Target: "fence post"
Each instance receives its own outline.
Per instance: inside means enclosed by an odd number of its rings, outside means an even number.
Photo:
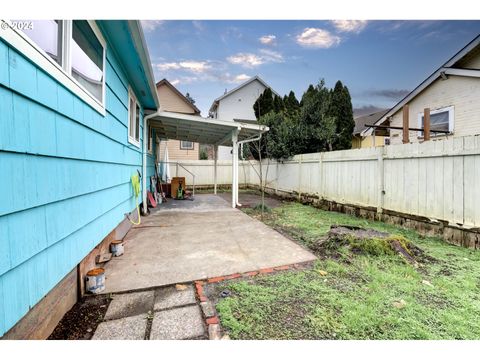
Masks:
[[[385,146],[376,148],[375,149],[377,152],[377,167],[378,189],[378,195],[377,214],[381,214],[383,212],[385,191],[384,188],[384,178],[385,174],[384,167],[384,162]]]
[[[298,163],[299,171],[299,175],[298,192],[298,200],[301,200],[301,192],[302,174],[302,161],[303,155],[300,155]]]
[[[323,178],[323,157],[324,153],[322,152],[320,153],[319,164],[319,197],[322,198],[323,198],[324,195],[323,190],[324,183]]]
[[[275,172],[276,170],[275,179],[275,194],[278,195],[278,181],[279,165],[278,160],[274,160],[276,161],[276,168]]]

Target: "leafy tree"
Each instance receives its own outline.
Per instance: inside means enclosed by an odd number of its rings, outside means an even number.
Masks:
[[[195,100],[191,97],[189,93],[187,92],[185,96],[188,101],[193,105],[195,104]]]
[[[352,136],[355,124],[353,117],[353,112],[350,94],[348,88],[343,85],[341,81],[337,81],[334,88],[331,92],[331,100],[329,114],[336,119],[335,124],[337,137],[334,142],[334,150],[350,149],[352,145]]]

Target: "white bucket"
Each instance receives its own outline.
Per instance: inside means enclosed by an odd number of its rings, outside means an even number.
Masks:
[[[94,269],[89,271],[86,275],[86,291],[95,294],[97,294],[105,290],[105,272],[103,268],[96,268]]]
[[[121,241],[115,240],[117,241],[113,241],[110,245],[110,249],[112,254],[112,256],[116,257],[120,256],[124,254],[124,249],[123,242]]]

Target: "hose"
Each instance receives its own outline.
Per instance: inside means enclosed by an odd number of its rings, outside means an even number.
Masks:
[[[131,182],[133,190],[135,197],[135,203],[137,211],[138,221],[139,222],[136,222],[132,221],[128,215],[127,216],[128,220],[134,225],[138,225],[141,223],[141,219],[140,214],[138,202],[138,197],[140,193],[140,181],[139,176],[136,174],[131,176]]]

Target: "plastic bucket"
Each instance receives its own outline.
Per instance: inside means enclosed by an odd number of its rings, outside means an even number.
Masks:
[[[99,293],[105,290],[105,272],[103,268],[96,268],[94,269],[89,271],[86,275],[86,291],[95,294]]]

